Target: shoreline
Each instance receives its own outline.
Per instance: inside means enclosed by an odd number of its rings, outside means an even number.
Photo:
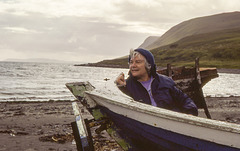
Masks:
[[[236,74],[240,74],[240,69],[226,69],[221,68],[217,69],[218,73],[227,73]]]
[[[31,103],[55,103],[62,102],[69,103],[69,102],[71,103],[77,100],[54,100],[40,101],[36,101],[32,100],[30,101],[0,101],[0,105],[2,103],[7,103],[12,104],[10,103],[14,104],[17,103],[15,104],[20,103],[28,103],[26,104]],[[208,97],[208,95],[204,97],[205,99],[208,98],[216,98],[214,99],[224,98],[228,99],[229,98],[236,98],[240,99],[240,95],[238,96],[234,95],[226,96],[213,96],[209,95]]]
[[[90,67],[110,68],[117,68],[128,69],[128,66],[113,65],[105,64],[98,64],[92,63],[89,63],[85,64],[74,64],[74,66]],[[221,68],[217,68],[218,73],[227,73],[236,74],[240,74],[240,69]],[[159,67],[159,69],[162,68],[166,68],[164,67]]]
[[[1,150],[6,150],[17,151],[19,150],[28,151],[49,150],[54,151],[59,150],[72,151],[76,151],[76,145],[72,133],[71,122],[75,122],[75,117],[73,113],[72,104],[73,101],[60,101],[62,100],[56,101],[51,100],[49,101],[40,101],[36,102],[32,101],[20,101],[16,102],[12,101],[8,102],[0,102],[0,139],[1,143],[0,146]],[[208,108],[211,115],[213,119],[233,123],[240,124],[240,96],[235,97],[205,97]],[[95,133],[94,129],[91,129],[94,143],[95,151],[99,151],[105,149],[119,151],[123,150],[110,138],[108,134],[104,131],[100,134]],[[80,109],[83,113],[84,118],[92,119],[92,117],[82,105],[78,102]],[[203,109],[199,109],[199,117],[206,117],[204,113]]]
[[[15,104],[21,103],[26,104],[30,103],[28,104],[35,103],[59,103],[57,102],[71,103],[77,100],[56,100],[40,101],[36,101],[32,100],[30,101],[0,101],[0,103],[4,103]],[[206,99],[209,98],[209,99],[213,98],[214,99],[220,99],[218,98],[223,99],[236,98],[240,100],[240,95],[236,95],[222,96],[214,96],[208,95],[203,97]]]

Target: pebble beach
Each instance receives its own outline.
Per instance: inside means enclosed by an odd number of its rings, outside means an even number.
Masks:
[[[0,151],[77,151],[76,145],[72,131],[71,122],[74,122],[75,118],[73,113],[71,101],[51,101],[47,102],[4,102],[0,103]],[[99,134],[96,134],[92,128],[92,132],[95,150],[103,151],[112,150],[118,151],[122,149],[109,137],[105,130]],[[91,115],[82,107],[84,118],[92,119]],[[81,106],[80,102],[79,104],[80,108]]]
[[[4,102],[0,103],[0,151],[43,151],[75,151],[77,150],[75,141],[72,132],[71,124],[75,119],[72,108],[72,101],[49,101],[47,102]],[[235,123],[240,124],[240,97],[205,97],[211,115],[213,119]],[[110,138],[108,134],[104,131],[99,134],[95,133],[94,129],[91,129],[93,138],[94,147],[96,151],[121,151],[122,149]],[[85,108],[82,107],[80,103],[78,103],[81,108],[83,112],[84,118],[92,119],[92,118]],[[199,109],[199,116],[205,117],[204,111],[201,109]]]

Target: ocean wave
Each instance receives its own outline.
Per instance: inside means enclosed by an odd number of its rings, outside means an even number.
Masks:
[[[25,95],[23,96],[28,95],[32,93],[24,92],[0,92],[0,95],[5,95],[9,96],[14,95],[14,96],[19,95]]]
[[[48,97],[37,96],[21,97],[7,97],[1,98],[0,96],[0,102],[8,102],[15,101],[13,102],[18,101],[47,101],[51,100],[56,101],[62,100],[63,101],[67,100],[72,101],[76,99],[74,96],[70,95],[66,96],[51,96],[53,97],[47,96]]]
[[[17,67],[14,69],[19,70],[29,70],[27,68],[21,67]]]

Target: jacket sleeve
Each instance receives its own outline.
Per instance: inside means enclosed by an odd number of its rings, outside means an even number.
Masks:
[[[191,98],[190,98],[184,93],[174,85],[172,88],[172,96],[181,109],[183,113],[190,114],[197,116],[198,115],[198,111],[197,107]]]
[[[131,96],[129,92],[128,91],[126,86],[117,86],[119,89],[121,91],[125,94],[129,96]]]
[[[126,85],[124,86],[118,86],[117,84],[118,89],[124,93],[125,94],[131,97],[130,93],[127,87],[128,87],[129,81],[129,76],[126,80]]]

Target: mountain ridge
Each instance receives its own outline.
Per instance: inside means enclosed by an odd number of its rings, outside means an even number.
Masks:
[[[141,48],[145,48],[149,45],[153,43],[157,40],[158,40],[159,36],[150,36],[148,37],[144,40],[144,42],[138,47]]]
[[[217,14],[209,16],[194,18],[183,22],[174,26],[165,33],[157,40],[151,44],[145,47],[145,48],[149,50],[165,45],[175,42],[187,36],[196,35],[198,34],[211,32],[220,30],[229,29],[240,27],[240,12],[229,12],[227,13]]]

